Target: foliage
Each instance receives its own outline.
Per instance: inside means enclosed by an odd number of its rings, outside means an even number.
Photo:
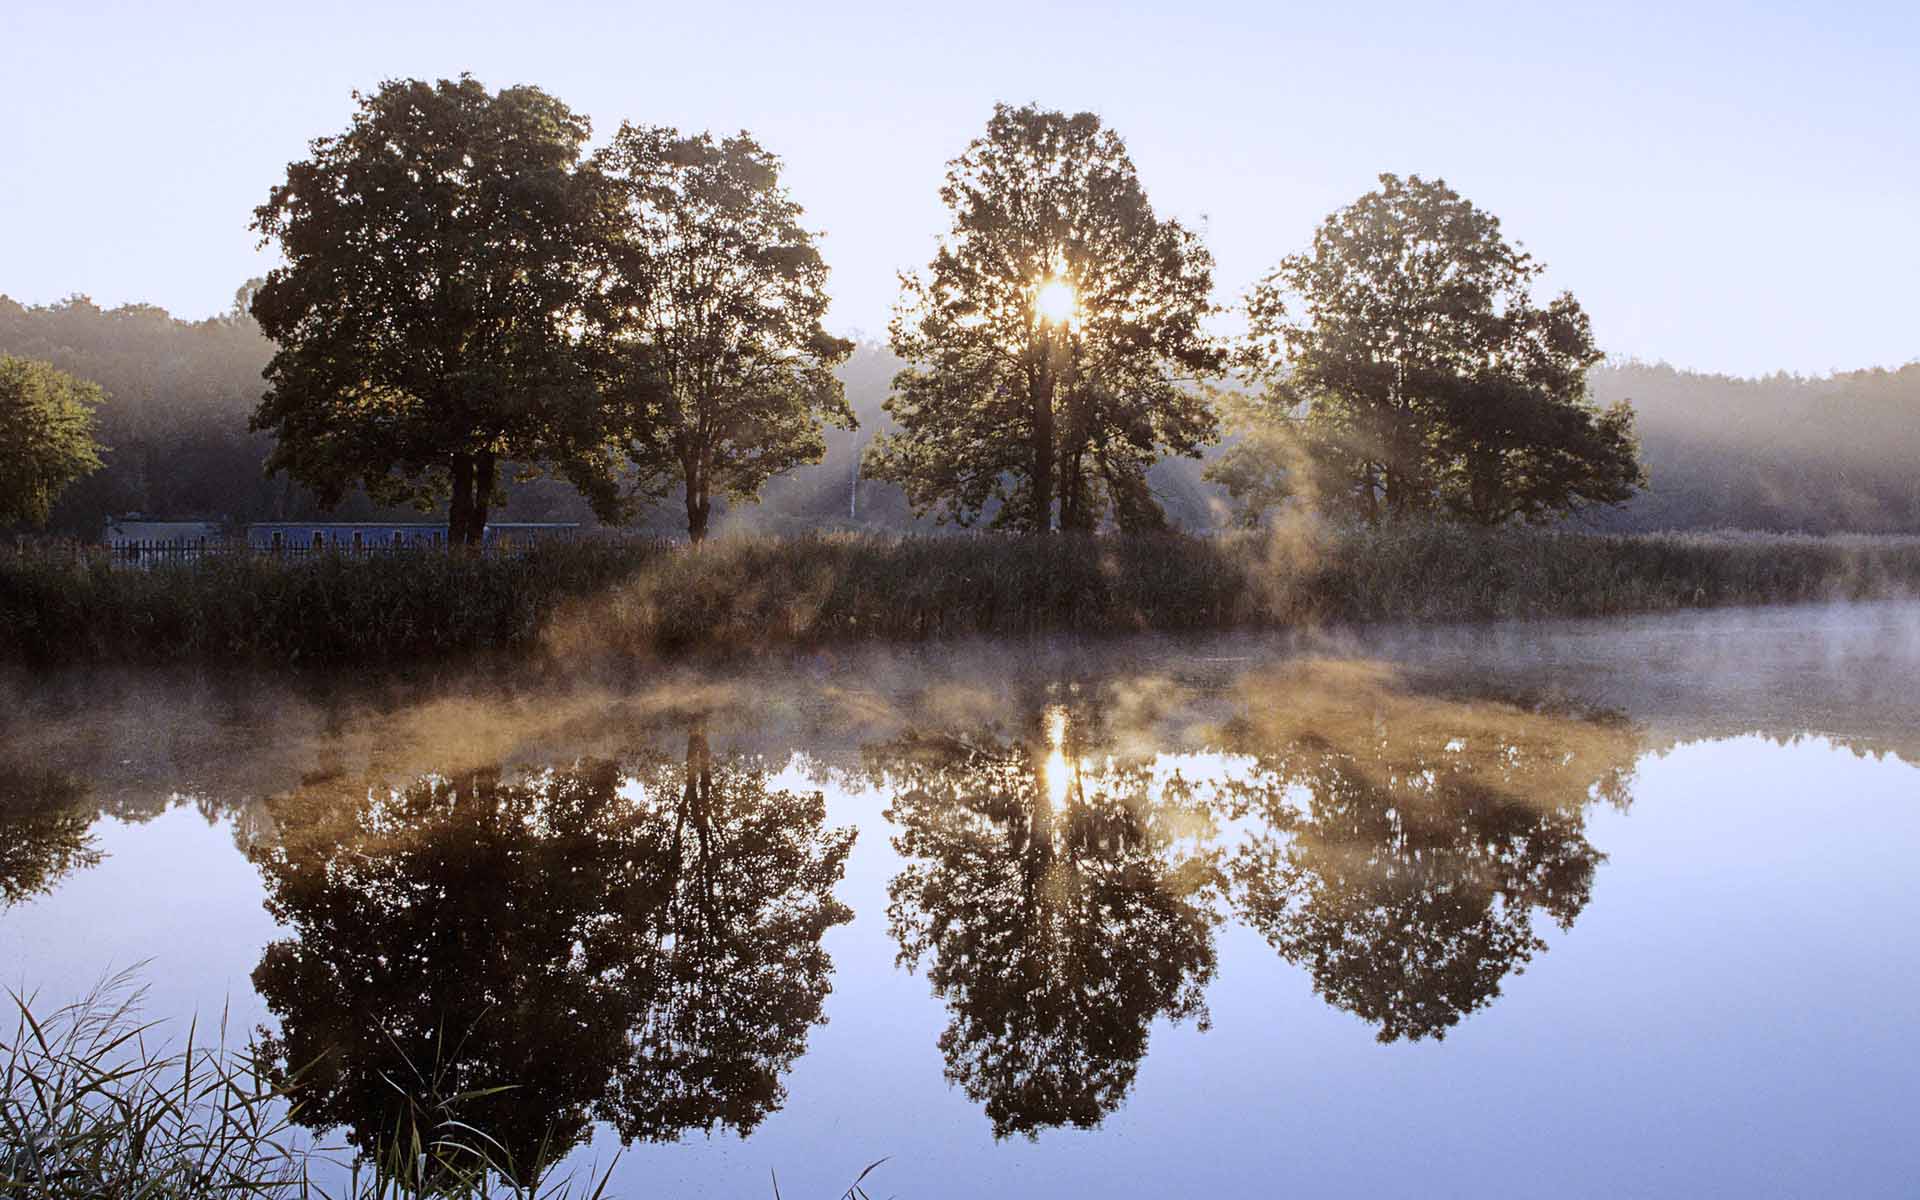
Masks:
[[[36,895],[48,892],[67,874],[98,865],[104,859],[90,830],[95,813],[82,805],[88,794],[86,782],[61,773],[9,764],[0,767],[0,911]]]
[[[706,536],[714,492],[734,501],[755,500],[768,479],[823,456],[822,422],[851,428],[853,417],[833,368],[851,354],[852,344],[823,330],[828,269],[800,221],[801,210],[779,183],[779,160],[744,133],[715,142],[710,135],[684,136],[672,128],[623,125],[611,144],[594,156],[594,168],[608,181],[620,206],[607,291],[607,339],[615,391],[627,416],[619,435],[645,495],[658,500],[676,483],[684,493],[688,532],[695,542]]]
[[[0,554],[0,662],[264,660],[291,665],[402,665],[458,653],[547,652],[567,661],[683,653],[751,653],[767,647],[858,639],[918,639],[983,634],[1299,627],[1331,622],[1418,621],[1617,614],[1724,605],[1891,598],[1920,593],[1920,542],[1910,539],[1681,535],[1611,536],[1389,522],[1373,529],[1328,529],[1300,536],[1147,534],[1080,539],[831,535],[720,538],[694,554],[660,543],[583,541],[501,558],[425,553],[286,561],[232,555],[150,570],[121,568],[71,552]]]
[[[1506,703],[1424,696],[1405,690],[1379,667],[1317,663],[1278,671],[1240,686],[1268,702],[1246,704],[1228,744],[1255,759],[1246,781],[1232,786],[1228,814],[1251,830],[1228,864],[1236,907],[1285,959],[1304,966],[1327,1001],[1376,1025],[1381,1042],[1437,1037],[1499,996],[1501,982],[1547,948],[1532,924],[1537,910],[1568,930],[1589,900],[1594,872],[1604,857],[1584,837],[1586,807],[1596,797],[1626,806],[1640,742],[1631,728],[1617,721],[1576,719]]]
[[[0,524],[24,522],[45,526],[58,495],[73,482],[100,469],[99,446],[94,439],[95,411],[102,399],[101,388],[41,362],[0,354]]]
[[[1215,421],[1204,397],[1183,383],[1216,373],[1225,360],[1200,327],[1210,310],[1211,258],[1194,233],[1154,214],[1121,139],[1095,116],[999,105],[981,136],[950,164],[941,196],[955,219],[926,276],[910,276],[891,330],[893,348],[912,365],[897,376],[888,408],[901,428],[874,443],[866,471],[902,486],[915,511],[970,524],[995,505],[994,526],[1044,533],[1058,528],[1091,531],[1109,510],[1123,530],[1158,529],[1165,521],[1146,481],[1146,470],[1163,454],[1195,455],[1214,436]],[[1047,312],[1049,291],[1074,298],[1076,313]]]
[[[1731,378],[1633,361],[1595,366],[1587,378],[1601,409],[1629,397],[1649,485],[1623,505],[1590,506],[1577,516],[1579,527],[1625,532],[1737,528],[1809,533],[1920,533],[1920,491],[1910,464],[1920,456],[1920,365],[1810,377]],[[99,440],[113,448],[102,469],[68,487],[56,503],[48,526],[66,535],[96,536],[104,516],[126,512],[255,520],[307,518],[321,511],[314,494],[284,476],[271,480],[259,470],[273,439],[246,429],[272,349],[247,313],[245,288],[232,312],[191,323],[139,304],[104,311],[81,297],[46,306],[22,306],[0,296],[0,352],[47,361],[106,390],[96,414]],[[824,429],[825,459],[770,480],[759,504],[731,507],[715,496],[710,532],[932,531],[933,521],[916,519],[899,487],[858,473],[858,458],[872,434],[897,428],[883,406],[891,378],[905,365],[881,344],[863,342],[837,370],[860,430]],[[1205,464],[1219,483],[1202,481],[1200,463],[1177,456],[1160,461],[1148,479],[1174,527],[1200,531],[1217,522],[1231,471],[1253,488],[1239,514],[1256,524],[1289,498],[1336,494],[1338,478],[1318,484],[1299,412],[1276,412],[1262,397],[1224,391],[1213,399],[1224,425],[1239,434]],[[563,479],[544,478],[510,489],[504,519],[592,521],[592,511]],[[407,519],[403,508],[381,508],[355,488],[340,502],[341,519]],[[673,504],[638,519],[643,529],[684,530],[684,514]],[[1266,440],[1260,452],[1238,458],[1234,446],[1255,436]]]
[[[1244,363],[1267,384],[1265,422],[1269,427],[1303,416],[1300,451],[1325,469],[1300,490],[1325,508],[1369,520],[1440,510],[1483,525],[1551,519],[1586,505],[1621,503],[1646,481],[1636,459],[1631,408],[1622,403],[1600,412],[1587,397],[1586,371],[1601,359],[1586,314],[1568,292],[1539,307],[1530,292],[1544,267],[1505,240],[1496,219],[1438,181],[1382,175],[1380,188],[1326,218],[1307,253],[1291,255],[1248,297],[1250,335]],[[1269,434],[1257,433],[1234,454],[1239,461],[1215,474],[1243,500],[1262,498],[1254,485]],[[1284,470],[1286,461],[1268,461],[1268,471]]]
[[[673,1140],[690,1129],[749,1131],[784,1101],[783,1079],[820,1015],[832,968],[820,937],[852,914],[832,898],[853,834],[825,828],[822,797],[771,790],[758,760],[714,755],[696,723],[682,760],[640,751],[627,761],[589,760],[526,772],[452,764],[440,772],[392,784],[378,778],[321,780],[270,805],[281,837],[253,854],[269,885],[268,909],[292,934],[267,947],[253,980],[283,1028],[264,1048],[287,1073],[300,1069],[303,1124],[342,1129],[365,1152],[434,1096],[450,1096],[449,1114],[484,1136],[497,1166],[527,1184],[587,1136],[592,1119],[611,1123],[623,1139]]]
[[[519,1184],[495,1162],[496,1148],[454,1119],[444,1097],[384,1134],[372,1151],[347,1167],[331,1151],[297,1135],[293,1118],[300,1110],[300,1084],[271,1068],[258,1044],[229,1048],[223,1023],[213,1044],[200,1039],[197,1021],[179,1050],[160,1041],[161,1027],[139,1017],[143,993],[132,972],[122,972],[73,1005],[38,1013],[33,998],[10,995],[18,1018],[12,1037],[0,1040],[0,1195],[50,1200],[92,1200],[105,1196],[185,1200],[214,1195],[281,1200],[395,1200],[430,1196],[445,1200],[559,1200],[604,1194],[607,1178],[589,1193],[567,1174],[554,1172],[530,1184]]]
[[[895,794],[886,817],[899,827],[895,848],[908,863],[890,885],[889,925],[907,967],[928,960],[927,977],[952,1014],[940,1041],[949,1079],[984,1106],[997,1137],[1065,1125],[1091,1129],[1123,1101],[1146,1050],[1149,1028],[1155,1018],[1207,1020],[1203,992],[1215,973],[1214,914],[1206,899],[1215,877],[1211,853],[1196,849],[1208,821],[1179,795],[1179,783],[1157,786],[1146,763],[1094,766],[1103,750],[1085,728],[1087,712],[1025,704],[1018,721],[1028,736],[1015,740],[914,735],[866,750],[867,769]],[[1050,720],[1058,740],[1051,743],[1040,726]]]
[[[1888,534],[1920,532],[1920,394],[1920,361],[1894,370],[1860,370],[1813,378],[1778,374],[1752,380],[1681,370],[1662,364],[1615,362],[1594,369],[1589,379],[1595,395],[1604,400],[1632,397],[1637,431],[1652,484],[1629,505],[1595,512],[1590,523],[1613,531],[1648,531],[1681,528],[1738,528],[1819,534],[1852,532]]]
[[[332,504],[357,480],[379,501],[429,503],[451,490],[450,537],[465,544],[479,539],[502,460],[556,464],[611,516],[615,502],[599,445],[599,400],[574,332],[586,316],[590,259],[599,229],[601,196],[592,173],[575,169],[590,130],[587,121],[536,87],[514,87],[492,94],[469,76],[452,82],[391,81],[363,96],[348,131],[311,142],[311,157],[296,163],[255,214],[254,228],[286,256],[252,298],[251,312],[278,348],[266,371],[270,387],[253,421],[278,437],[267,467],[286,470]]]

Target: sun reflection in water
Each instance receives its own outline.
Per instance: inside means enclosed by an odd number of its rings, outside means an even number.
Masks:
[[[1066,707],[1055,704],[1046,710],[1045,723],[1049,752],[1043,766],[1042,772],[1050,805],[1057,812],[1066,800],[1070,784],[1070,768],[1064,753],[1064,744],[1068,718]]]

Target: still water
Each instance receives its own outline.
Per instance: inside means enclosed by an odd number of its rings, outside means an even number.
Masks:
[[[468,1116],[517,1153],[558,1138],[582,1172],[614,1161],[616,1194],[763,1196],[836,1196],[866,1162],[889,1156],[867,1183],[879,1195],[1915,1195],[1920,1016],[1920,606],[1877,605],[1321,636],[980,643],[825,654],[725,666],[532,667],[393,681],[99,672],[0,683],[0,982],[56,1004],[139,962],[149,1018],[225,1017],[289,1063],[312,1063],[310,1120],[332,1145],[363,1143],[387,1122],[392,1080],[437,1057],[449,1085],[516,1087]]]

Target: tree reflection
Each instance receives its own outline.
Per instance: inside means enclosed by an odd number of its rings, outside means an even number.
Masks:
[[[90,830],[98,815],[87,803],[87,784],[63,773],[0,765],[0,911],[51,889],[69,873],[98,865],[103,857]]]
[[[1410,693],[1379,668],[1319,664],[1250,681],[1231,739],[1258,764],[1247,778],[1228,784],[1229,811],[1252,829],[1228,865],[1238,909],[1285,958],[1308,969],[1321,996],[1377,1026],[1380,1041],[1436,1037],[1499,996],[1501,982],[1546,948],[1534,925],[1536,910],[1568,930],[1589,900],[1595,869],[1604,858],[1585,838],[1585,810],[1596,799],[1627,805],[1637,740],[1618,722],[1556,716],[1505,703],[1427,698]]]
[[[769,790],[766,768],[753,758],[715,756],[697,726],[681,758],[650,754],[513,775],[496,767],[417,778],[402,785],[328,780],[271,802],[280,840],[253,853],[269,887],[268,908],[294,935],[268,946],[253,981],[282,1025],[269,1047],[284,1067],[301,1072],[302,1121],[317,1129],[340,1127],[366,1152],[406,1113],[457,1096],[457,1116],[494,1140],[524,1172],[582,1142],[596,1118],[613,1124],[623,1139],[670,1140],[691,1129],[750,1130],[785,1100],[782,1080],[820,1016],[832,966],[820,938],[852,914],[832,897],[854,835],[827,829],[821,795]]]
[[[1156,782],[1149,763],[1092,763],[1096,740],[1085,705],[1077,711],[1058,705],[1028,718],[1025,738],[910,735],[866,750],[869,770],[895,793],[886,815],[899,827],[894,846],[908,863],[890,886],[889,924],[905,966],[929,959],[928,978],[952,1014],[940,1041],[948,1078],[984,1107],[997,1137],[1061,1125],[1094,1127],[1121,1102],[1130,1087],[1156,1017],[1205,1019],[1204,988],[1215,972],[1214,913],[1205,896],[1217,878],[1215,855],[1198,847],[1209,824],[1182,781]]]

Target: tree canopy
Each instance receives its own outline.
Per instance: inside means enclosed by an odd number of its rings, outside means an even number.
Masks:
[[[1229,746],[1252,757],[1255,768],[1225,788],[1223,817],[1247,831],[1227,864],[1237,910],[1286,960],[1306,968],[1323,999],[1375,1025],[1380,1042],[1444,1037],[1453,1026],[1499,997],[1501,984],[1548,948],[1534,926],[1539,912],[1567,931],[1585,908],[1602,855],[1586,838],[1586,808],[1598,799],[1626,808],[1640,745],[1637,730],[1615,720],[1535,711],[1509,703],[1420,695],[1377,664],[1316,663],[1251,676],[1240,684],[1246,716],[1233,727]]]
[[[1530,293],[1545,267],[1503,237],[1498,220],[1439,181],[1387,174],[1377,189],[1325,219],[1308,252],[1288,256],[1248,297],[1249,336],[1242,363],[1268,388],[1251,424],[1292,427],[1299,450],[1291,464],[1274,455],[1270,437],[1253,436],[1213,472],[1238,498],[1257,507],[1284,489],[1373,522],[1387,515],[1440,511],[1483,524],[1550,519],[1589,504],[1623,502],[1646,481],[1637,459],[1631,406],[1623,402],[1601,411],[1589,398],[1586,373],[1601,360],[1587,316],[1569,292],[1538,306]],[[1270,476],[1291,468],[1288,488],[1275,488]]]
[[[0,761],[0,912],[35,896],[51,892],[59,881],[73,872],[97,866],[105,858],[91,829],[98,813],[89,803],[89,787],[84,780],[60,771]]]
[[[897,376],[888,406],[900,429],[877,440],[867,458],[867,473],[902,485],[915,510],[970,525],[994,506],[993,525],[1031,531],[1094,529],[1109,509],[1122,529],[1154,528],[1165,520],[1146,480],[1146,470],[1163,454],[1195,455],[1216,433],[1212,410],[1188,381],[1218,372],[1225,355],[1201,328],[1210,305],[1212,260],[1195,233],[1154,213],[1122,141],[1094,115],[999,105],[982,136],[950,163],[942,196],[954,223],[925,275],[909,276],[891,331],[894,350],[912,365]]]
[[[1156,1018],[1208,1020],[1203,995],[1215,972],[1214,911],[1207,901],[1216,882],[1215,854],[1199,845],[1207,817],[1179,782],[1156,783],[1149,761],[1115,762],[1100,742],[1092,705],[1043,709],[1028,705],[1019,722],[1029,736],[1009,741],[989,731],[970,737],[917,733],[865,748],[868,771],[894,793],[885,815],[899,827],[894,846],[907,863],[889,886],[889,925],[905,966],[927,962],[927,979],[949,1006],[950,1022],[939,1039],[948,1077],[984,1108],[996,1137],[1060,1126],[1095,1127],[1123,1101],[1132,1084]]]
[[[626,416],[617,429],[642,493],[658,500],[677,484],[684,494],[688,533],[698,542],[707,532],[714,492],[734,501],[755,500],[766,481],[801,464],[818,462],[826,451],[821,424],[851,428],[855,422],[834,367],[849,357],[854,345],[823,330],[828,268],[801,221],[802,211],[779,181],[779,160],[744,133],[716,142],[710,135],[626,124],[593,160],[620,207],[611,246],[606,339],[615,408]]]
[[[852,914],[833,898],[854,834],[826,827],[822,796],[770,789],[766,765],[753,758],[714,754],[697,724],[687,735],[684,758],[648,750],[520,772],[489,765],[404,779],[333,777],[268,802],[279,837],[251,851],[268,888],[268,908],[289,933],[266,948],[253,980],[281,1027],[264,1048],[283,1071],[304,1071],[300,1120],[316,1129],[345,1128],[354,1147],[371,1152],[405,1106],[442,1110],[486,1134],[527,1177],[586,1138],[592,1120],[610,1122],[623,1140],[673,1140],[688,1130],[724,1127],[746,1134],[785,1101],[784,1079],[821,1015],[833,967],[820,938]]]
[[[100,447],[94,439],[94,411],[104,397],[99,386],[64,373],[47,363],[0,354],[0,524],[20,522],[45,525],[57,497],[69,484],[101,468]]]
[[[357,480],[379,501],[429,503],[450,492],[450,538],[469,543],[481,535],[503,460],[559,467],[610,515],[616,505],[600,436],[598,394],[578,343],[593,285],[590,269],[604,213],[595,174],[577,169],[589,122],[537,87],[520,86],[491,93],[469,76],[455,81],[393,81],[364,96],[346,133],[317,139],[255,213],[254,228],[287,257],[253,296],[251,311],[278,349],[266,371],[270,387],[253,420],[279,438],[269,460],[334,503]]]

